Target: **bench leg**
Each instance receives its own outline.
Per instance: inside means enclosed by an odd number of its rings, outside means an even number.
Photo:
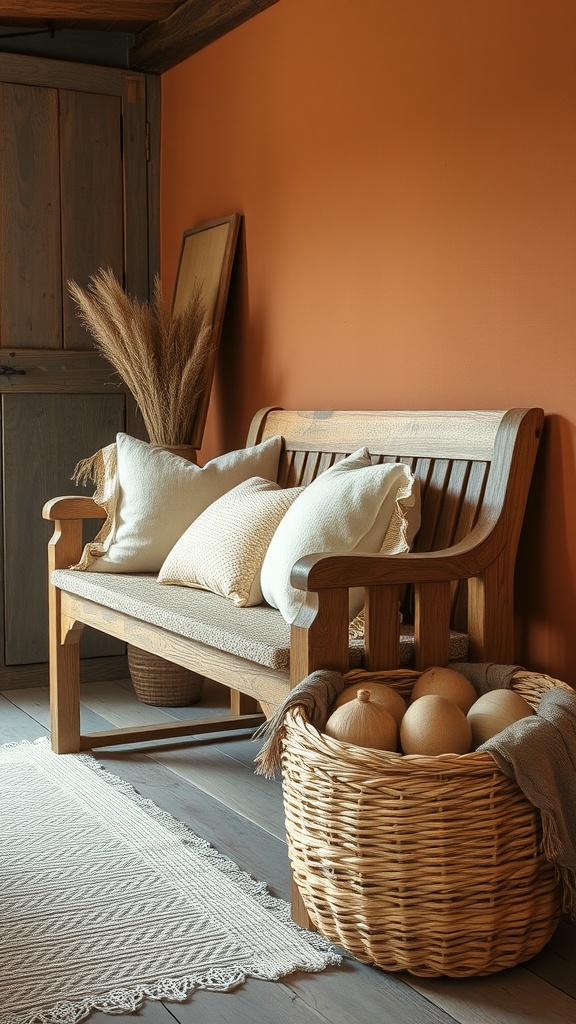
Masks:
[[[308,930],[316,930],[313,925],[296,884],[292,879],[291,894],[291,913],[293,921],[299,926]]]
[[[58,624],[51,623],[50,634],[50,696],[51,742],[54,753],[77,753],[81,750],[80,731],[80,659],[79,642],[83,627],[76,623],[67,629],[67,623],[62,622],[61,627],[65,634],[63,638],[59,635]]]
[[[421,670],[434,666],[447,665],[449,659],[451,602],[452,598],[450,582],[432,582],[434,583],[416,584],[414,589],[415,599],[415,668]]]
[[[84,626],[61,614],[61,591],[49,583],[49,655],[51,734],[52,749],[57,753],[75,753],[80,751],[80,670],[79,641]],[[82,549],[82,522],[78,520],[55,520],[54,533],[48,545],[48,579],[53,570],[74,564],[79,560]]]
[[[318,601],[318,608],[313,610],[304,607],[291,627],[290,654],[290,679],[292,689],[309,674],[318,669],[330,669],[344,673],[349,670],[349,593],[347,588],[339,588],[323,592]]]
[[[513,565],[500,558],[485,570],[481,577],[470,579],[468,583],[468,629],[470,640],[470,661],[490,661],[501,664],[514,664],[514,624],[513,615],[514,593],[514,578]]]
[[[251,714],[251,715],[259,713],[261,709],[259,703],[255,698],[234,689],[230,689],[230,709],[232,714],[240,715]]]
[[[80,705],[79,682],[79,651],[78,644],[61,646],[55,657],[51,659],[50,674],[50,695],[51,741],[52,748],[55,753],[76,753],[80,751]]]

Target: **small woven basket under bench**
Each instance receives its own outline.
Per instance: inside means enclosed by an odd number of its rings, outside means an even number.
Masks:
[[[543,857],[540,816],[513,780],[504,775],[486,751],[463,755],[405,756],[353,746],[320,734],[298,710],[287,713],[284,728],[282,763],[288,846],[294,879],[313,924],[326,938],[343,946],[358,959],[391,971],[407,971],[417,976],[465,976],[489,974],[521,963],[538,953],[554,934],[560,913],[561,894],[553,866]],[[419,672],[409,670],[369,673],[360,670],[348,674],[349,683],[386,682],[407,699]],[[571,688],[547,676],[520,671],[514,674],[512,685],[534,708],[549,687]]]

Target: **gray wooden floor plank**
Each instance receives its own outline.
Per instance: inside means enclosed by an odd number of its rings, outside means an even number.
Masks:
[[[20,742],[27,740],[33,740],[47,734],[47,728],[42,725],[28,715],[2,694],[0,694],[0,743]]]
[[[18,709],[28,717],[28,721],[35,721],[42,728],[37,734],[49,732],[50,725],[49,694],[48,688],[42,687],[28,687],[3,691],[3,697],[14,709]],[[110,722],[105,718],[93,711],[85,705],[81,705],[81,731],[94,732],[109,728]]]
[[[400,975],[385,972],[350,958],[339,969],[328,972],[321,976],[322,984],[314,985],[315,977],[300,972],[287,979],[286,983],[297,996],[321,1014],[322,1018],[335,1024],[359,1024],[363,1022],[392,1022],[400,1024],[447,1024],[460,1018],[452,1016],[405,984]]]
[[[284,838],[285,832],[284,810],[276,787],[270,786],[265,779],[254,775],[252,771],[233,759],[223,756],[222,752],[208,744],[204,746],[197,744],[190,750],[161,750],[150,755],[152,759],[203,790],[207,793],[279,838]]]
[[[573,999],[522,967],[516,967],[487,977],[459,979],[410,979],[410,986],[450,1014],[462,1024],[523,1024],[564,1024],[575,1019],[575,1004]]]
[[[529,971],[558,988],[576,1000],[576,927],[566,918],[562,918],[554,935],[543,951],[525,965]]]
[[[212,991],[197,991],[186,1004],[170,1004],[171,1011],[180,1024],[264,1024],[268,1022],[275,1024],[326,1024],[326,1019],[293,995],[292,991],[282,982],[271,983],[255,979],[248,979],[242,986],[228,993],[220,993]]]

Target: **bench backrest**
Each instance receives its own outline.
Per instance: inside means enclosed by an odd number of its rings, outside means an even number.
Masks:
[[[295,411],[271,408],[262,410],[254,417],[247,442],[252,444],[276,434],[282,435],[285,442],[277,479],[284,486],[306,485],[335,462],[361,447],[367,446],[375,462],[403,462],[409,464],[421,487],[421,526],[414,545],[415,551],[435,551],[453,545],[467,536],[482,516],[496,524],[505,512],[506,544],[510,546],[509,557],[515,556],[543,415],[540,409],[448,411]],[[454,588],[453,627],[466,629],[466,587]],[[404,612],[409,614],[410,594],[404,600]]]

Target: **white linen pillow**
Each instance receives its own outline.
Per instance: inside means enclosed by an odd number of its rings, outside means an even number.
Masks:
[[[118,433],[115,445],[105,449],[104,465],[109,463],[107,483],[100,488],[100,502],[106,509],[108,518],[95,541],[86,546],[82,559],[77,567],[99,572],[157,572],[175,543],[193,521],[211,504],[223,494],[240,483],[256,475],[275,481],[282,441],[279,435],[258,445],[219,456],[201,467],[167,451],[157,448],[123,433]]]
[[[297,560],[307,554],[386,551],[391,554],[407,550],[419,523],[419,514],[415,481],[408,467],[402,463],[372,464],[369,452],[364,447],[328,469],[307,486],[287,512],[276,530],[264,559],[261,575],[261,589],[266,602],[279,610],[287,622],[293,623],[306,600],[306,594],[290,585],[290,573]],[[350,620],[357,615],[364,603],[364,588],[355,588],[350,591]],[[408,509],[414,510],[411,523],[405,516]],[[383,547],[389,530],[389,548]]]
[[[270,541],[284,514],[304,488],[281,489],[278,484],[258,477],[254,477],[238,485],[213,503],[191,524],[172,549],[161,567],[158,579],[158,583],[182,585],[211,591],[225,597],[238,607],[258,605],[263,601],[260,585],[260,569]]]

